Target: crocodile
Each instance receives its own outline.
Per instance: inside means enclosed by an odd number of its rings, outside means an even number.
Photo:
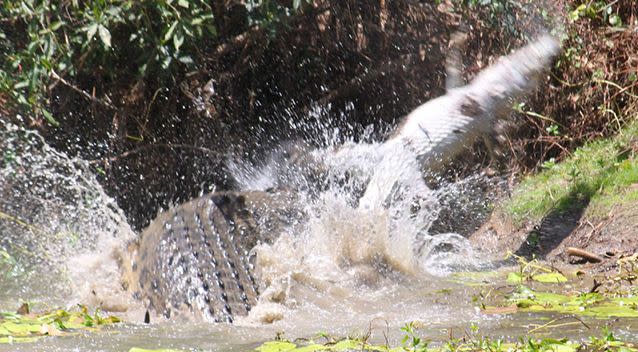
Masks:
[[[245,192],[213,192],[172,208],[160,214],[142,233],[139,240],[131,249],[130,275],[126,281],[129,290],[152,310],[169,317],[181,314],[197,316],[210,321],[231,322],[238,316],[246,315],[256,303],[259,295],[259,280],[253,274],[250,251],[259,242],[272,242],[282,231],[303,219],[303,215],[296,210],[294,192],[249,191]],[[466,86],[450,87],[446,95],[425,103],[408,115],[390,138],[379,146],[381,157],[359,202],[359,208],[386,206],[396,189],[400,187],[403,167],[417,168],[421,171],[435,172],[448,166],[450,160],[461,153],[477,139],[491,132],[496,121],[510,111],[511,101],[533,88],[535,80],[561,48],[552,36],[545,35],[484,70]]]
[[[168,317],[185,314],[199,320],[223,322],[232,322],[235,316],[246,315],[257,301],[258,285],[252,273],[250,250],[261,242],[270,243],[282,230],[284,226],[289,226],[301,216],[294,208],[294,196],[286,192],[271,193],[258,191],[242,192],[225,191],[207,194],[160,213],[142,233],[138,241],[130,245],[131,258],[124,283],[133,296],[144,301],[149,309]]]

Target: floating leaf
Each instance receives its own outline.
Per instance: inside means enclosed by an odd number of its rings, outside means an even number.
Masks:
[[[508,274],[507,278],[507,282],[511,284],[519,284],[523,282],[528,279],[534,281],[545,283],[559,283],[566,282],[569,280],[565,276],[557,272],[536,274],[528,278],[524,278],[519,274],[521,273],[513,272]]]
[[[297,346],[293,343],[286,341],[269,341],[256,348],[256,351],[261,352],[281,352],[294,350]]]
[[[130,349],[129,352],[183,352],[182,350],[170,349],[146,349],[134,347]]]
[[[84,307],[80,312],[69,312],[62,310],[40,314],[29,314],[25,315],[8,312],[0,313],[0,343],[31,342],[42,336],[59,336],[67,334],[67,330],[73,329],[92,330],[96,330],[98,326],[119,322],[119,318],[113,317],[101,318],[97,312],[91,317]],[[90,320],[92,325],[97,326],[92,328],[87,328],[87,316]]]
[[[554,272],[552,273],[544,273],[533,275],[532,278],[535,282],[536,281],[544,283],[558,283],[567,282],[568,280],[565,276],[560,273]]]
[[[17,337],[10,336],[6,337],[0,337],[0,344],[4,344],[23,343],[33,342],[38,341],[39,337]]]
[[[611,317],[638,317],[638,312],[635,308],[638,304],[638,297],[605,297],[596,293],[591,293],[576,295],[564,295],[553,293],[532,291],[528,288],[523,286],[508,299],[513,303],[521,310],[532,312],[541,312],[550,311],[567,314],[571,314],[600,317],[606,318]]]

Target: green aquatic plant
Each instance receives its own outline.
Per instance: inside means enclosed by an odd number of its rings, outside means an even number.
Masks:
[[[120,322],[119,318],[112,316],[101,316],[97,310],[91,315],[85,306],[79,306],[77,310],[72,311],[62,310],[62,309],[49,312],[37,313],[28,313],[28,305],[25,304],[21,309],[22,313],[0,312],[0,343],[33,342],[44,336],[61,336],[71,334],[79,330],[95,330],[102,326],[115,324]]]
[[[518,271],[509,273],[507,277],[507,282],[513,284],[521,284],[527,281],[535,281],[545,283],[562,283],[568,281],[566,277],[555,269],[543,265],[535,258],[531,260],[528,260],[522,257],[509,252],[506,257],[506,259],[511,258],[515,258],[518,264]]]
[[[127,352],[183,352],[182,350],[170,349],[147,349],[134,347],[128,350],[130,351]]]
[[[330,342],[320,344],[312,342],[303,344],[297,344],[287,341],[278,340],[265,342],[260,346],[255,349],[255,351],[262,352],[301,352],[324,351],[333,351],[337,352],[346,351],[366,351],[389,352],[414,351],[409,349],[404,349],[399,347],[395,348],[391,348],[383,345],[373,345],[357,339],[344,339],[336,343]]]
[[[529,336],[522,336],[512,341],[507,341],[503,339],[496,339],[480,335],[476,330],[462,338],[451,337],[437,346],[424,346],[418,351],[443,352],[499,352],[503,351],[514,352],[547,352],[608,351],[631,352],[638,351],[634,345],[616,339],[612,333],[604,329],[601,336],[591,336],[588,341],[580,342],[562,338],[546,338],[540,339]],[[314,343],[306,344],[297,344],[287,341],[269,341],[256,348],[255,351],[262,352],[299,352],[322,351],[363,351],[398,352],[415,351],[412,346],[393,347],[386,345],[374,345],[355,340],[345,339],[335,344],[330,342],[319,344]]]
[[[534,291],[524,286],[520,286],[517,290],[508,297],[508,302],[515,304],[519,311],[532,312],[553,312],[578,315],[590,316],[602,318],[617,317],[623,317],[638,318],[638,310],[635,308],[638,303],[638,297],[634,296],[628,297],[606,297],[597,293],[584,293],[569,295],[555,293]]]
[[[407,322],[400,330],[405,333],[402,339],[402,345],[405,351],[423,352],[427,351],[428,347],[429,341],[423,339],[416,334],[416,327],[414,322]]]

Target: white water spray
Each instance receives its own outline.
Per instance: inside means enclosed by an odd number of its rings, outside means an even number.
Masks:
[[[123,310],[130,306],[129,295],[122,290],[118,262],[124,252],[123,245],[135,236],[121,211],[112,199],[105,194],[85,161],[70,157],[51,148],[38,133],[0,120],[0,249],[10,257],[11,274],[0,277],[1,297],[0,308],[15,309],[15,298],[27,298],[34,303],[41,303],[46,306],[69,305],[80,303],[111,310]]]

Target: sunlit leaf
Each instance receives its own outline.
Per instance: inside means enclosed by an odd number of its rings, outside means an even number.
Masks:
[[[194,63],[193,59],[189,56],[183,56],[178,58],[179,61],[185,64],[192,64]]]
[[[94,37],[97,32],[98,28],[98,24],[96,23],[94,23],[92,24],[86,28],[87,36],[87,40],[90,41]]]
[[[184,41],[184,37],[181,33],[177,33],[173,36],[173,40],[174,46],[176,51],[179,51]]]
[[[54,31],[58,30],[61,27],[66,23],[63,21],[55,21],[51,26],[51,30]]]
[[[51,113],[46,110],[42,110],[42,114],[43,114],[47,122],[48,122],[55,127],[59,127],[60,126],[59,122],[55,119]]]
[[[98,27],[99,36],[103,44],[107,47],[111,47],[111,34],[109,30],[104,26],[100,24]]]
[[[172,25],[170,26],[168,30],[165,34],[164,37],[164,41],[169,41],[172,36],[179,22],[178,21],[174,21]]]
[[[614,14],[609,17],[609,22],[612,26],[617,27],[621,27],[622,25],[622,19],[616,14]]]

